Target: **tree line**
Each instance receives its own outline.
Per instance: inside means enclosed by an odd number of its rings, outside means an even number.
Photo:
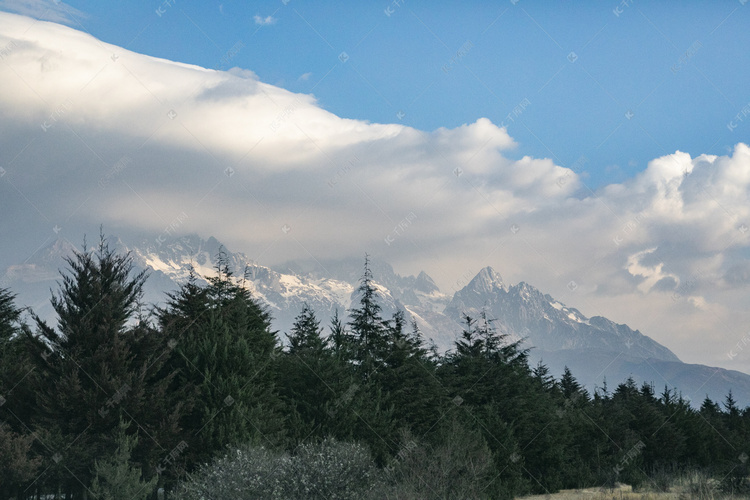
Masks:
[[[731,494],[747,492],[750,408],[739,408],[730,391],[722,404],[706,399],[698,410],[672,388],[657,393],[653,385],[624,380],[612,392],[605,386],[588,393],[568,370],[557,380],[542,363],[530,368],[527,350],[498,333],[488,316],[466,317],[452,349],[443,354],[426,344],[416,323],[408,324],[402,311],[384,319],[367,260],[358,290],[358,301],[343,319],[336,313],[325,328],[309,306],[302,308],[289,333],[274,332],[268,311],[251,295],[242,276],[235,276],[224,253],[218,256],[215,276],[200,279],[195,273],[159,307],[148,308],[142,302],[145,273],[135,273],[131,256],[114,252],[102,236],[96,248],[74,253],[51,300],[57,324],[50,324],[16,304],[12,291],[0,288],[0,498],[156,498],[158,488],[182,498],[219,498],[205,489],[268,477],[287,498],[359,498],[350,490],[338,497],[333,482],[354,473],[372,494],[384,498],[511,498],[519,495],[624,483],[668,486],[670,476],[700,470]],[[259,493],[235,498],[276,498]],[[293,493],[282,489],[296,480]]]

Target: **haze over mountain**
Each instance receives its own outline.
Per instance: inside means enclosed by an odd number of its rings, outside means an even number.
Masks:
[[[446,73],[442,68],[456,53],[443,47],[424,60],[425,83],[408,95],[391,94],[390,122],[378,123],[353,111],[333,113],[330,103],[315,93],[328,74],[346,73],[373,92],[357,75],[377,76],[378,67],[397,68],[379,80],[399,80],[398,67],[387,58],[368,63],[367,52],[381,44],[347,45],[348,52],[323,47],[326,59],[309,83],[294,89],[251,71],[269,56],[245,34],[242,58],[234,58],[235,41],[210,48],[213,63],[200,66],[137,53],[77,29],[0,11],[0,230],[3,238],[0,268],[29,261],[58,236],[77,242],[83,233],[95,234],[100,224],[115,234],[211,234],[267,269],[282,269],[286,262],[355,260],[369,252],[420,282],[419,294],[411,285],[387,286],[393,296],[438,332],[448,317],[441,309],[484,267],[490,265],[512,284],[525,281],[592,316],[588,326],[569,317],[583,318],[583,314],[535,310],[564,321],[571,336],[592,337],[599,326],[625,338],[630,334],[596,321],[598,315],[645,331],[684,360],[750,371],[748,290],[750,282],[750,156],[745,86],[707,85],[708,69],[693,74],[704,54],[724,54],[740,19],[750,11],[733,7],[738,12],[718,30],[701,32],[702,51],[676,74],[672,69],[685,50],[669,47],[656,58],[655,80],[643,83],[631,68],[644,63],[634,58],[626,76],[609,77],[610,89],[592,84],[610,75],[600,61],[612,61],[611,53],[585,40],[569,40],[577,56],[552,44],[533,85],[510,92],[501,81],[526,81],[526,72],[508,70],[490,86],[476,83],[482,68],[470,58],[497,65],[497,47],[523,45],[527,39],[507,40],[513,45],[495,44],[480,36],[486,26],[475,27],[472,53]],[[415,113],[396,114],[431,84],[447,86],[457,108],[463,94],[486,96],[487,116],[466,112],[425,131],[410,120]],[[622,171],[631,158],[624,152],[617,165],[595,160],[615,140],[639,151],[659,131],[702,126],[707,116],[715,128],[700,131],[701,145],[665,141],[648,160]],[[692,102],[695,81],[709,86],[717,98],[702,117],[675,115],[685,107],[672,101],[659,107],[660,123],[642,121],[656,99],[667,103],[667,88],[691,88],[682,98]],[[598,92],[612,106],[578,112],[590,133],[567,127],[568,116],[554,107],[569,96],[572,74],[588,83],[575,102],[586,102],[589,93]],[[301,282],[277,283],[269,273],[268,299],[280,306],[288,299],[274,288],[316,287],[322,309],[346,290],[329,288],[325,272],[310,281],[294,273]],[[143,24],[161,35],[197,29],[183,17],[193,7],[186,4],[161,17],[149,10]],[[635,9],[617,18],[606,8],[611,47],[630,50],[628,23],[643,21]],[[531,154],[528,141],[548,144],[562,133],[585,140],[576,151]],[[321,39],[299,18],[315,7],[280,4],[278,11],[318,43]],[[435,40],[405,9],[399,21]],[[62,21],[71,19],[59,2],[40,2]],[[509,287],[491,300],[520,300],[521,290]],[[451,88],[457,74],[470,76],[473,87]],[[531,6],[510,10],[501,21],[534,12]],[[539,112],[547,134],[524,120]],[[395,21],[378,9],[372,25]],[[432,292],[423,269],[446,296]],[[152,279],[167,284],[169,268]],[[522,318],[509,318],[507,328],[517,328]],[[439,119],[440,99],[429,103]],[[630,83],[638,78],[639,92],[630,93]],[[262,29],[282,28],[283,21]]]
[[[371,266],[380,304],[386,319],[398,310],[405,311],[407,320],[415,322],[426,339],[441,351],[450,349],[463,328],[465,315],[475,318],[484,312],[497,330],[509,341],[522,340],[523,346],[531,349],[531,363],[544,362],[558,379],[566,365],[591,392],[609,382],[611,387],[631,376],[639,383],[648,382],[660,390],[665,385],[676,388],[698,406],[706,395],[717,401],[722,399],[731,388],[739,404],[750,404],[750,375],[735,371],[683,363],[671,350],[638,331],[598,316],[588,317],[524,282],[509,286],[492,267],[485,267],[454,295],[443,293],[426,273],[404,277],[397,274],[389,264],[379,260],[371,260]],[[215,238],[204,239],[192,234],[184,237],[140,239],[136,244],[115,240],[119,252],[130,252],[137,270],[145,270],[149,273],[144,300],[146,304],[163,304],[167,292],[175,290],[187,280],[192,268],[200,278],[214,275],[217,256],[223,251],[234,274],[272,314],[274,327],[283,339],[305,303],[310,305],[325,326],[336,310],[344,320],[349,309],[358,303],[357,286],[363,271],[363,259],[320,262],[308,261],[292,262],[273,268],[258,265],[241,252],[230,252]],[[54,317],[49,301],[50,294],[66,265],[64,261],[77,247],[64,239],[59,239],[25,263],[11,266],[0,276],[3,284],[19,294],[19,302],[32,307],[35,312],[52,321]]]

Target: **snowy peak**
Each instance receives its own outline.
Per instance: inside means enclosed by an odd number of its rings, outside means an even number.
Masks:
[[[415,289],[421,292],[428,294],[435,292],[439,292],[439,288],[435,283],[432,278],[423,271],[421,271],[417,277],[414,285]]]
[[[479,272],[470,282],[465,288],[467,288],[476,293],[491,293],[497,289],[504,289],[502,277],[491,267],[488,266],[479,271]]]
[[[467,286],[457,292],[443,313],[458,322],[464,313],[474,317],[482,310],[492,318],[499,331],[526,340],[527,345],[547,351],[594,348],[623,353],[634,359],[654,358],[669,361],[678,361],[677,357],[667,348],[625,325],[618,325],[604,318],[588,318],[575,308],[568,307],[524,281],[506,288],[498,274],[490,267],[481,270]]]

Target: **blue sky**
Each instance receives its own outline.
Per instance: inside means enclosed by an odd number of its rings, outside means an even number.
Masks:
[[[682,360],[750,371],[750,348],[728,357],[738,345],[748,346],[750,257],[750,6],[738,0],[719,2],[465,2],[455,5],[438,2],[307,3],[297,0],[266,2],[135,3],[39,0],[0,0],[0,235],[11,235],[0,246],[0,268],[29,261],[59,237],[78,245],[84,234],[134,235],[159,242],[166,235],[212,236],[264,266],[302,259],[361,258],[366,252],[393,265],[402,276],[426,271],[446,293],[453,293],[485,266],[493,266],[509,284],[526,281],[589,316],[601,315],[638,329],[671,348]]]
[[[729,130],[727,125],[750,100],[750,29],[750,8],[736,0],[717,2],[580,2],[563,4],[527,1],[509,2],[375,2],[327,3],[299,1],[243,2],[116,3],[72,0],[69,5],[85,13],[69,24],[102,40],[141,53],[211,68],[236,66],[254,71],[262,81],[317,97],[320,106],[340,116],[382,123],[398,122],[423,130],[457,126],[485,116],[497,124],[504,123],[519,146],[510,156],[551,157],[560,166],[572,166],[581,156],[586,159],[587,184],[592,188],[623,180],[644,169],[650,159],[680,150],[693,154],[723,154],[750,131],[750,126]],[[350,58],[344,63],[338,57],[344,51]]]

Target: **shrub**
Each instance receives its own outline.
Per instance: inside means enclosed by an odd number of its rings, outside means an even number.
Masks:
[[[300,446],[294,455],[272,451],[261,447],[243,446],[202,467],[179,486],[174,497],[185,500],[201,500],[230,498],[240,500],[263,499],[334,499],[369,499],[370,492],[379,481],[379,473],[366,448],[358,444],[344,443],[329,439],[317,444],[308,444]]]

